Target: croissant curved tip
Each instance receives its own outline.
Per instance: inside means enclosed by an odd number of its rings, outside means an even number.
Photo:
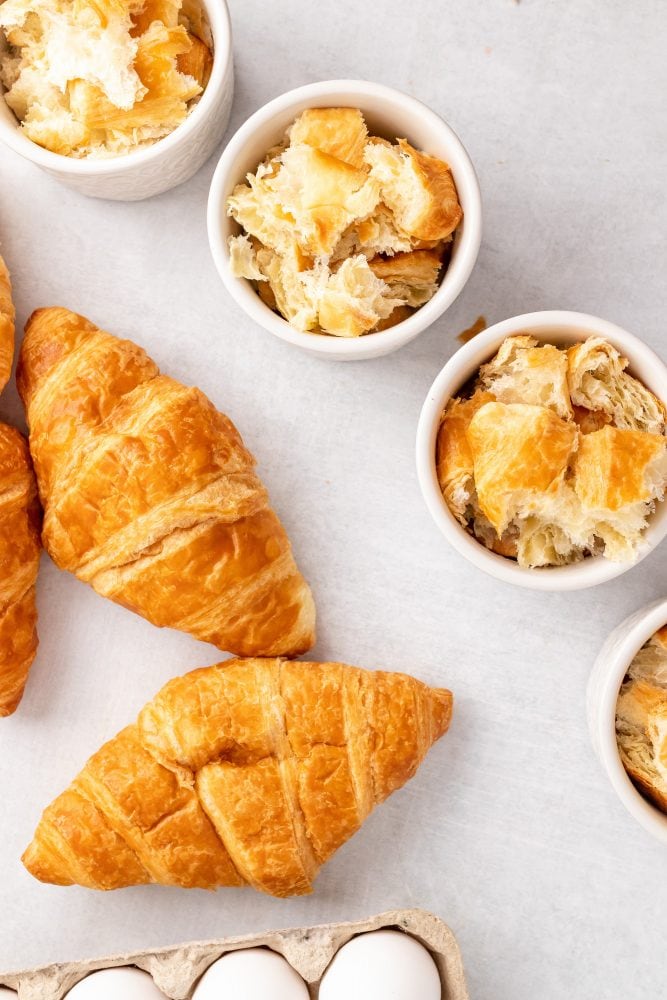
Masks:
[[[65,316],[71,316],[83,319],[76,313],[66,307],[60,306],[48,306],[37,308],[31,313],[26,322],[24,329],[26,333],[35,326],[47,319],[60,315]]]
[[[446,733],[450,725],[453,711],[453,693],[447,689],[432,689],[432,716],[434,736],[434,741],[438,739]]]
[[[36,386],[48,372],[59,356],[71,346],[72,337],[86,331],[92,331],[96,328],[85,318],[62,306],[52,306],[37,308],[29,317],[24,328],[25,332],[19,355],[16,374],[17,388],[27,409]]]
[[[66,884],[58,875],[47,862],[43,854],[35,840],[33,840],[21,857],[21,861],[28,873],[41,882],[55,884]]]

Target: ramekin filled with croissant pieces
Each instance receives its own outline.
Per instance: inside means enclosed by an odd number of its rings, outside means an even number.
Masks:
[[[222,137],[230,111],[233,88],[230,22],[224,1],[207,4],[205,0],[5,0],[0,6],[0,137],[15,150],[78,190],[93,196],[131,200],[155,194],[187,179],[201,165]]]
[[[613,631],[600,651],[590,677],[587,693],[587,709],[589,728],[594,748],[621,802],[646,830],[667,844],[667,599],[662,599],[635,612]]]
[[[313,353],[348,360],[380,356],[404,345],[429,325],[452,303],[470,274],[478,252],[481,232],[480,194],[472,165],[458,138],[440,118],[417,101],[387,87],[361,81],[333,81],[302,87],[271,102],[248,120],[225,148],[212,182],[208,214],[209,240],[216,265],[229,291],[252,318],[274,334]]]
[[[577,313],[549,312],[525,315],[497,324],[461,348],[438,376],[423,407],[418,434],[417,459],[420,484],[430,512],[449,541],[476,565],[500,579],[538,589],[567,590],[590,586],[619,575],[651,551],[667,534],[667,512],[663,501],[667,484],[667,367],[639,339],[603,320]]]

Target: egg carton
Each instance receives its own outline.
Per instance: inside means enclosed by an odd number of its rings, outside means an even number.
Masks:
[[[149,973],[157,986],[169,1000],[190,1000],[195,984],[212,963],[226,953],[241,949],[264,946],[282,955],[308,985],[310,996],[316,1000],[323,974],[337,951],[352,938],[360,934],[380,929],[397,929],[409,934],[428,949],[437,965],[442,985],[442,1000],[469,1000],[460,951],[453,933],[443,921],[428,912],[413,909],[390,911],[364,921],[328,924],[309,928],[297,928],[260,934],[197,942],[149,951],[137,952],[95,960],[51,965],[18,973],[0,974],[0,984],[18,991],[18,1000],[62,1000],[74,985],[94,971],[117,966],[135,966]]]

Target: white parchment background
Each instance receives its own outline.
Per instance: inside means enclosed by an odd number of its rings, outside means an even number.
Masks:
[[[594,759],[585,726],[584,691],[590,666],[605,636],[626,614],[667,592],[666,546],[624,577],[588,592],[561,596],[524,592],[485,578],[449,549],[426,513],[415,479],[413,448],[419,409],[432,379],[457,346],[456,334],[482,313],[490,323],[524,311],[561,307],[597,313],[627,327],[665,355],[667,198],[666,11],[662,0],[485,0],[385,0],[381,3],[232,0],[238,87],[230,132],[267,99],[302,83],[334,77],[368,77],[408,91],[441,113],[460,135],[479,171],[485,206],[484,242],[473,278],[450,312],[406,349],[385,359],[344,365],[312,359],[255,328],[227,296],[209,259],[204,206],[215,158],[187,185],[146,203],[98,203],[69,192],[4,148],[0,152],[0,234],[14,279],[20,324],[39,305],[64,304],[145,346],[166,371],[203,389],[240,427],[292,538],[300,565],[313,586],[319,611],[318,657],[406,671],[455,690],[454,724],[411,785],[394,796],[322,872],[313,896],[282,903],[241,889],[210,894],[149,887],[102,895],[32,882],[18,861],[42,809],[100,744],[127,723],[169,677],[220,658],[214,648],[154,627],[103,599],[43,558],[39,589],[41,647],[21,711],[0,724],[0,970],[271,927],[351,918],[397,906],[425,906],[447,919],[459,937],[476,1000],[620,1000],[664,996],[667,853],[626,815]],[[1,417],[23,421],[13,385],[0,400]]]

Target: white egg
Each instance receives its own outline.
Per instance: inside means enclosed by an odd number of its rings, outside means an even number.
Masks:
[[[319,1000],[441,1000],[442,990],[440,975],[432,957],[426,948],[409,935],[397,931],[381,930],[364,934],[352,939],[338,951],[325,973],[320,986]]]
[[[0,986],[0,1000],[16,1000],[17,996],[16,992],[4,986]]]
[[[253,948],[228,953],[211,965],[200,980],[193,994],[193,1000],[309,1000],[309,992],[304,981],[281,955],[263,948]]]
[[[149,974],[134,967],[115,967],[94,972],[76,984],[66,995],[66,1000],[165,1000],[165,996],[157,987]]]

